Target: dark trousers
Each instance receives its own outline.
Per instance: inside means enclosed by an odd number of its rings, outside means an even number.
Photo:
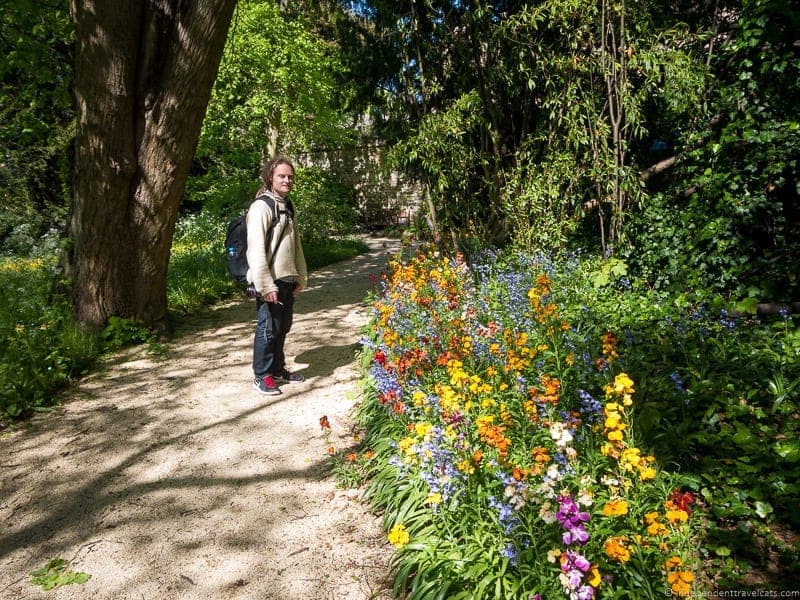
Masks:
[[[278,374],[285,366],[285,359],[284,348],[286,337],[292,327],[294,299],[293,292],[295,283],[278,280],[276,283],[278,287],[278,303],[267,303],[260,295],[256,297],[257,321],[254,341],[253,358],[253,370],[256,378]]]

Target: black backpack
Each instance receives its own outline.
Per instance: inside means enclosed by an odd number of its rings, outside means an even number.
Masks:
[[[247,245],[247,229],[246,222],[247,210],[229,222],[225,240],[225,244],[229,274],[239,284],[246,287],[248,283],[247,278],[248,264],[246,255]],[[273,213],[273,219],[265,239],[267,249],[271,244],[272,231],[280,221],[280,215],[276,208],[273,198],[265,193],[256,198],[265,202]],[[292,219],[294,211],[291,201],[287,199],[287,212]],[[269,267],[273,265],[274,255],[269,262]],[[286,228],[283,228],[280,235],[282,239]]]

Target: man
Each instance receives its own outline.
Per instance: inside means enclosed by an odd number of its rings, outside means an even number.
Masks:
[[[303,376],[289,371],[285,366],[284,342],[292,324],[295,297],[307,286],[307,269],[292,204],[287,197],[292,188],[295,168],[287,158],[279,157],[265,164],[261,169],[262,186],[247,213],[247,258],[249,267],[247,278],[256,291],[257,321],[253,353],[254,389],[266,395],[280,395],[281,391],[277,385],[277,381],[290,382],[303,381]]]

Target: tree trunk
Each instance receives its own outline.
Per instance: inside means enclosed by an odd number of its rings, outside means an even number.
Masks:
[[[156,330],[167,325],[166,278],[173,232],[184,187],[223,50],[235,0],[150,0],[143,2],[119,2],[111,0],[70,0],[70,12],[76,31],[75,95],[77,110],[75,194],[70,224],[71,248],[64,265],[72,287],[73,308],[78,322],[85,326],[101,328],[110,316],[128,317]]]

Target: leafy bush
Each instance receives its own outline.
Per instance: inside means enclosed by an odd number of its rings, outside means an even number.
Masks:
[[[217,166],[212,167],[203,174],[190,177],[187,183],[187,201],[184,207],[197,212],[203,212],[220,217],[226,217],[248,207],[251,202],[258,187],[257,169],[253,168],[246,170],[227,165],[223,167]]]
[[[800,26],[800,19],[787,0],[756,0],[744,3],[731,36],[719,49],[717,80],[708,97],[708,115],[682,132],[677,166],[657,186],[659,192],[640,215],[632,215],[630,234],[636,245],[626,257],[634,269],[654,285],[663,288],[669,285],[741,296],[751,287],[765,301],[795,301],[800,290],[796,267],[800,221],[800,189],[797,176],[800,157],[800,107],[794,99],[800,92],[800,58],[796,50],[796,32]]]
[[[0,264],[0,307],[0,330],[4,343],[0,349],[0,415],[20,417],[53,404],[55,392],[67,384],[74,375],[83,372],[92,364],[99,351],[98,345],[93,336],[82,333],[73,320],[68,302],[60,297],[53,302],[49,298],[52,264],[41,260],[4,259]]]
[[[304,242],[315,242],[327,239],[333,236],[347,235],[353,232],[359,220],[355,190],[339,182],[328,172],[315,168],[298,168],[294,189],[291,196],[298,212],[298,223]]]

